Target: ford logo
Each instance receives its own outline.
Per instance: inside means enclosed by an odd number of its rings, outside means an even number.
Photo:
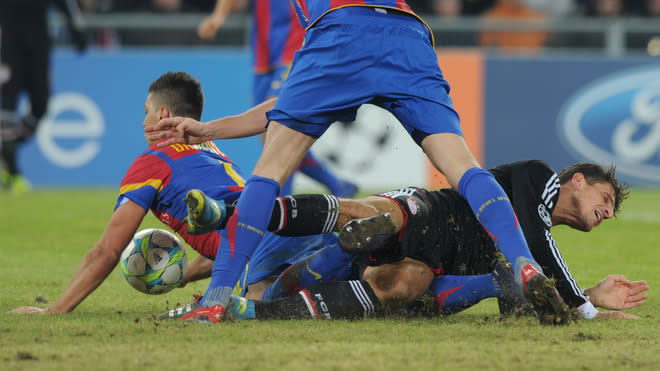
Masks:
[[[565,103],[559,116],[559,136],[566,146],[581,157],[600,163],[617,165],[617,172],[635,178],[643,183],[660,183],[660,66],[656,66],[622,71],[597,80],[581,89]]]

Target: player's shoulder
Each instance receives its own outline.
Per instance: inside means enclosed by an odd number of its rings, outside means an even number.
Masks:
[[[530,160],[520,161],[520,168],[523,169],[531,174],[555,174],[554,170],[545,162],[541,160],[534,159]]]
[[[531,160],[526,160],[509,163],[498,167],[493,170],[499,170],[505,172],[515,173],[520,174],[525,174],[531,178],[535,179],[540,178],[546,178],[550,177],[555,173],[553,169],[545,162],[541,160],[535,159],[529,159]]]

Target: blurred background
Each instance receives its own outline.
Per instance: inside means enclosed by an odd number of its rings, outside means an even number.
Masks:
[[[556,171],[577,161],[593,161],[603,164],[616,164],[620,178],[631,184],[658,187],[660,182],[660,0],[406,0],[433,30],[441,70],[451,85],[451,93],[470,147],[486,168],[506,162],[534,158],[548,162]],[[149,83],[166,71],[186,70],[201,81],[206,95],[205,120],[239,113],[252,106],[252,80],[249,1],[240,1],[213,41],[201,40],[197,35],[197,26],[214,8],[215,0],[77,0],[90,48],[82,54],[75,51],[64,17],[58,12],[49,13],[49,24],[55,47],[52,56],[52,94],[47,115],[34,138],[19,151],[19,165],[34,187],[117,186],[132,160],[146,147],[141,126],[144,114],[143,105]],[[356,122],[335,124],[313,149],[344,177],[373,192],[411,185],[442,187],[442,178],[432,170],[422,153],[388,113],[373,106],[363,106]],[[216,142],[249,175],[261,149],[258,137]],[[296,190],[313,191],[319,189],[317,184],[299,175],[296,179]],[[27,110],[24,98],[20,109]]]

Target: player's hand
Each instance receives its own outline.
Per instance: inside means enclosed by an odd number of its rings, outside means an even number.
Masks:
[[[595,306],[613,310],[622,310],[636,307],[642,305],[648,297],[648,294],[642,294],[649,289],[649,285],[644,281],[638,281],[632,282],[628,280],[622,275],[609,275],[592,288],[585,290],[585,294],[590,295],[590,300]]]
[[[223,27],[225,21],[224,17],[211,16],[206,18],[202,21],[198,27],[197,32],[199,37],[206,40],[213,40],[218,30]]]
[[[175,143],[190,144],[198,144],[208,140],[205,136],[205,125],[191,118],[177,117],[165,118],[159,121],[156,125],[145,127],[145,131],[147,134],[147,138],[151,141],[158,141],[158,147],[164,147]]]
[[[50,311],[50,308],[42,308],[25,306],[13,310],[9,313],[20,314],[51,314],[54,313]]]

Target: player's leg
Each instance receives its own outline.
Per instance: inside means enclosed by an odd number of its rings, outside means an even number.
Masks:
[[[394,100],[383,100],[380,105],[394,114],[425,152],[435,167],[444,174],[452,187],[457,190],[468,202],[478,220],[488,232],[504,255],[519,271],[528,264],[536,264],[530,252],[512,206],[506,193],[489,172],[481,168],[467,146],[461,132],[458,115],[451,107],[451,102],[445,89],[441,88],[432,89],[431,81],[442,86],[443,80],[435,75],[429,75],[426,88],[435,92],[438,96],[436,101],[422,100],[415,97],[401,98]],[[412,74],[422,75],[427,72],[412,70]]]
[[[379,102],[382,106],[394,114],[423,149],[435,167],[445,175],[450,183],[468,202],[476,217],[508,260],[512,263],[517,281],[525,289],[525,293],[538,311],[549,310],[568,318],[567,307],[550,281],[543,275],[542,270],[532,257],[512,206],[508,197],[500,185],[490,173],[480,167],[469,150],[462,136],[457,115],[450,107],[451,102],[447,96],[445,104],[410,97],[401,99]],[[443,89],[436,89],[436,93],[441,94]],[[434,119],[438,125],[432,124]]]
[[[261,300],[270,301],[288,296],[292,296],[302,290],[320,282],[337,281],[342,281],[348,279],[351,273],[351,265],[356,255],[343,252],[336,243],[327,246],[295,262],[284,270],[271,286],[264,290]]]
[[[355,71],[373,65],[373,60],[349,53],[356,47],[353,42],[358,36],[345,30],[334,28],[330,23],[328,30],[323,28],[323,22],[314,29],[329,32],[307,32],[304,47],[297,52],[289,75],[274,108],[265,114],[270,121],[262,154],[237,204],[233,215],[229,218],[226,228],[228,238],[222,240],[212,275],[211,283],[202,304],[218,308],[219,320],[228,303],[233,286],[240,272],[267,228],[275,198],[281,185],[291,174],[316,139],[320,137],[331,123],[337,121],[354,121],[358,106],[367,102],[374,96],[371,92],[356,88]],[[338,33],[349,38],[338,39]],[[384,39],[382,34],[376,31],[377,37]],[[333,18],[331,13],[324,20]],[[364,35],[359,35],[360,40],[364,41]],[[360,74],[359,79],[366,74]]]
[[[23,118],[22,123],[28,137],[32,136],[36,131],[39,125],[46,114],[51,93],[50,80],[50,41],[44,38],[33,49],[34,57],[29,59],[30,68],[30,72],[26,79],[26,85],[31,104],[31,112]]]
[[[296,173],[298,171],[296,169],[293,174],[287,180],[282,186],[279,195],[284,196],[293,194],[293,187],[295,175],[295,171]]]
[[[398,37],[390,37],[384,49],[377,53],[383,58],[392,58],[400,63],[393,64],[397,67],[392,69],[387,65],[378,65],[380,74],[374,74],[371,83],[383,92],[374,103],[390,111],[403,125],[417,143],[422,147],[434,166],[446,176],[450,184],[465,197],[480,222],[490,234],[507,258],[519,273],[524,267],[533,266],[541,272],[530,253],[512,207],[503,189],[488,172],[482,169],[469,150],[462,136],[458,114],[454,110],[449,94],[449,85],[444,78],[438,65],[437,56],[432,44],[430,32],[422,23],[401,18],[400,23],[408,22],[406,26],[419,32],[419,37],[402,36]],[[396,86],[398,91],[390,93],[392,86]]]
[[[379,314],[382,308],[377,298],[366,281],[348,281],[328,282],[318,283],[306,289],[299,291],[296,295],[272,301],[257,301],[233,296],[227,311],[233,319],[261,319],[266,320],[273,319],[277,320],[300,319],[352,319],[367,318]]]
[[[334,231],[338,231],[347,223],[357,219],[367,218],[380,214],[388,213],[396,225],[395,233],[399,230],[399,226],[403,225],[403,215],[395,203],[387,198],[372,196],[357,200],[349,199],[340,199],[333,195],[311,194],[277,197],[268,226],[268,231],[284,236],[304,236],[314,234],[330,233]],[[188,233],[195,234],[200,234],[226,227],[227,219],[234,213],[234,206],[225,205],[224,201],[212,199],[199,190],[194,189],[188,192],[185,198],[188,209]]]
[[[275,199],[279,192],[280,186],[290,175],[314,141],[314,137],[298,132],[276,122],[271,122],[269,126],[263,152],[235,207],[234,212],[227,222],[225,229],[226,237],[222,239],[212,273],[211,282],[200,304],[206,307],[218,308],[218,321],[220,320],[229,301],[233,288],[241,273],[267,229]]]
[[[16,121],[15,112],[19,94],[24,85],[25,66],[21,61],[20,40],[11,39],[6,32],[0,34],[2,38],[0,45],[0,60],[8,66],[10,75],[8,80],[4,83],[0,85],[0,138],[1,142],[0,149],[0,153],[2,160],[0,163],[3,167],[3,183],[9,186],[13,175],[18,173],[16,162]]]
[[[277,199],[269,226],[269,231],[282,235],[291,236],[327,233],[338,231],[345,225],[354,220],[367,218],[381,214],[388,213],[396,225],[393,233],[396,233],[403,224],[403,214],[393,201],[382,197],[372,196],[357,200],[340,198],[330,195],[296,195],[294,196],[281,197]]]
[[[464,276],[444,275],[434,279],[429,289],[439,312],[446,315],[456,313],[466,309],[476,304],[485,298],[498,297],[500,293],[490,273],[485,275],[469,276]]]
[[[556,323],[564,323],[570,321],[570,314],[567,306],[550,280],[543,274],[543,270],[534,259],[529,249],[508,196],[490,173],[479,167],[469,151],[462,137],[448,133],[440,133],[428,136],[422,142],[422,146],[435,166],[446,175],[449,182],[466,198],[479,222],[483,225],[502,253],[512,265],[515,279],[523,289],[527,298],[539,313],[549,311],[558,315]]]
[[[411,303],[422,295],[428,288],[435,276],[435,275],[429,266],[418,260],[410,258],[405,258],[398,262],[374,266],[368,266],[363,270],[362,278],[369,283],[380,303],[386,306],[394,307],[399,305]]]
[[[528,314],[530,309],[518,284],[516,284],[510,266],[508,270],[503,262],[498,262],[492,273],[479,275],[442,275],[433,280],[429,288],[430,293],[434,297],[434,301],[438,311],[445,315],[457,313],[470,307],[484,299],[497,297],[501,315],[522,314]]]
[[[242,300],[234,297],[228,310],[235,319],[303,319],[307,318],[322,319],[350,319],[365,318],[398,309],[402,304],[410,303],[424,293],[434,276],[430,269],[424,264],[411,258],[404,261],[365,269],[363,280],[330,282],[319,283],[299,291],[296,295],[272,301],[258,301]]]
[[[422,142],[422,146],[434,165],[446,176],[450,184],[466,198],[479,222],[483,225],[507,259],[514,265],[521,256],[533,263],[534,262],[512,206],[506,193],[489,172],[481,168],[470,152],[463,138],[459,135],[451,133],[438,133],[427,136]],[[521,265],[518,270],[522,269]]]
[[[293,194],[293,184],[296,173],[300,172],[326,186],[331,192],[331,193],[340,197],[353,197],[357,190],[356,186],[348,182],[344,182],[340,179],[330,170],[328,166],[314,156],[309,150],[298,167],[287,181],[281,188],[280,195],[289,195]],[[268,99],[279,95],[285,80],[289,73],[291,65],[280,65],[274,70],[268,73],[255,75],[254,91],[255,97],[257,102],[262,102]]]

